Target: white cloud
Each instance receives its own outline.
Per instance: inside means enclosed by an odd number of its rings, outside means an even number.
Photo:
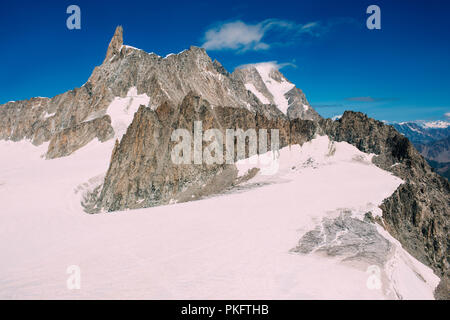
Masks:
[[[443,115],[448,119],[450,119],[450,112],[448,112]]]
[[[266,61],[268,62],[263,62],[246,64],[238,66],[237,69],[250,67],[253,66],[269,65],[273,68],[277,70],[279,70],[283,68],[288,66],[290,67],[297,68],[297,65],[293,63],[289,62],[283,63],[279,63],[276,61]]]
[[[272,45],[262,39],[271,31],[276,30],[276,38],[280,41],[290,41],[292,37],[296,37],[302,34],[308,34],[317,36],[323,33],[326,28],[319,22],[312,22],[301,25],[290,21],[275,19],[268,19],[259,23],[253,24],[248,24],[242,21],[236,21],[219,24],[219,25],[206,31],[204,37],[203,47],[208,50],[237,50],[242,52],[249,50],[268,50]]]
[[[246,24],[241,21],[236,21],[234,22],[226,23],[216,28],[208,30],[205,34],[205,42],[202,46],[206,49],[213,50],[229,49],[240,50],[264,50],[269,48],[269,45],[261,41],[265,32],[263,26],[260,24],[252,25]]]

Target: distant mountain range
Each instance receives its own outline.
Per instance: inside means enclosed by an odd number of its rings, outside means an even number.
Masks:
[[[416,121],[412,122],[405,122],[393,124],[396,129],[410,140],[422,155],[422,156],[426,158],[432,167],[440,174],[448,179],[450,178],[450,153],[449,149],[450,129],[450,122],[446,121],[433,121],[429,122],[425,121]]]

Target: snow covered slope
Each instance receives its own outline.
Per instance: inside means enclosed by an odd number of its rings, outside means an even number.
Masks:
[[[369,263],[363,259],[344,260],[340,255],[329,255],[318,249],[306,254],[294,249],[308,232],[324,225],[324,219],[335,219],[343,211],[350,212],[353,219],[361,219],[365,212],[370,211],[377,215],[377,206],[403,181],[371,164],[369,156],[346,143],[330,143],[327,137],[320,137],[302,146],[280,149],[279,170],[275,175],[258,175],[232,192],[198,201],[111,214],[89,215],[83,212],[80,201],[85,192],[101,183],[113,145],[113,140],[103,143],[94,141],[68,157],[45,161],[41,156],[46,150],[46,145],[36,147],[25,141],[15,143],[0,141],[0,203],[0,299],[30,298],[205,299],[298,299],[337,298],[341,299],[430,298],[438,280],[429,269],[410,256],[378,226],[378,231],[389,243],[384,265],[379,266],[382,286],[374,288],[370,283]],[[81,290],[67,290],[66,283],[68,278],[67,267],[75,264],[81,268]],[[237,164],[241,174],[255,165],[244,162]]]
[[[272,75],[275,70],[272,64],[268,63],[262,63],[255,66],[263,80],[270,93],[272,94],[274,102],[280,110],[285,114],[287,114],[287,110],[289,106],[288,100],[285,96],[286,93],[295,87],[295,85],[286,80],[284,77],[280,77],[277,81]]]
[[[250,91],[264,104],[274,104],[280,111],[291,119],[298,118],[312,120],[318,120],[320,117],[315,110],[311,107],[302,91],[296,88],[294,84],[287,80],[285,76],[278,70],[279,66],[273,62],[264,62],[262,63],[252,64],[239,67],[233,73],[233,77],[242,81],[245,85],[246,89]]]
[[[131,87],[128,91],[127,96],[123,98],[119,97],[115,98],[108,107],[106,114],[110,115],[112,122],[111,124],[114,130],[115,134],[115,138],[121,139],[124,134],[131,123],[133,119],[134,115],[138,109],[140,105],[149,106],[150,99],[145,93],[138,95],[136,87]]]

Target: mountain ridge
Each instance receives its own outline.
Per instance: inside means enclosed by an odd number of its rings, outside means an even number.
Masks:
[[[261,112],[270,118],[285,116],[274,104],[264,105],[252,92],[248,90],[238,77],[227,72],[219,62],[213,62],[204,49],[193,46],[177,54],[168,55],[164,58],[123,44],[123,28],[118,25],[109,45],[102,65],[95,67],[90,77],[84,85],[51,98],[37,98],[5,103],[0,109],[0,139],[16,141],[28,139],[37,146],[48,141],[54,146],[58,145],[55,139],[60,139],[69,128],[73,131],[88,119],[100,118],[105,115],[112,101],[117,97],[126,97],[130,88],[135,87],[138,94],[146,94],[150,99],[150,107],[154,108],[166,102],[179,105],[187,94],[192,91],[202,95],[213,106],[243,107],[255,112]],[[83,126],[84,130],[89,131],[88,137],[104,139],[96,134],[95,121]],[[76,149],[53,151],[49,157],[59,157],[68,155]],[[76,142],[71,141],[71,135],[67,135],[63,137],[75,146]],[[303,113],[298,113],[295,117],[301,117]],[[300,100],[305,101],[304,95]],[[314,117],[318,116],[314,110]]]

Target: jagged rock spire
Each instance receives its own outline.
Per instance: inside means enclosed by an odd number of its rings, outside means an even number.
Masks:
[[[122,26],[117,26],[113,37],[108,47],[106,56],[104,62],[109,61],[109,59],[116,54],[119,53],[120,49],[123,44],[123,30]]]

